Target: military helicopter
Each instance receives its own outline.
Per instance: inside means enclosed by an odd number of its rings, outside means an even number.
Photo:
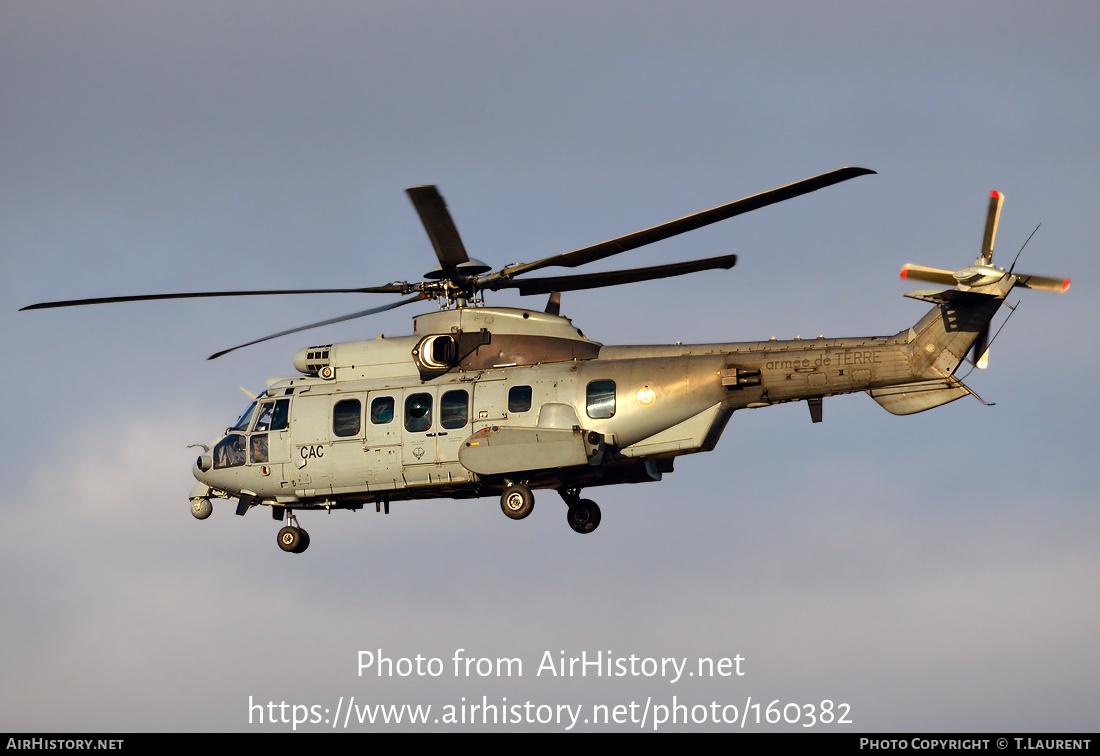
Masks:
[[[955,373],[965,360],[986,367],[991,322],[1013,287],[1066,292],[1070,280],[1024,274],[992,266],[992,256],[1003,195],[991,193],[982,248],[974,264],[956,272],[906,264],[900,276],[953,287],[945,290],[918,290],[905,295],[933,305],[915,325],[890,336],[687,345],[607,346],[591,339],[559,312],[562,293],[733,267],[734,255],[629,270],[533,278],[526,274],[548,267],[574,268],[873,172],[847,167],[585,248],[497,270],[468,255],[442,196],[433,185],[407,189],[440,263],[420,281],[351,289],[203,292],[126,296],[39,303],[23,310],[145,300],[308,293],[357,293],[403,295],[388,304],[274,334],[213,354],[209,360],[261,341],[433,299],[439,310],[414,317],[413,335],[306,347],[293,357],[299,376],[271,380],[237,420],[196,458],[192,472],[199,482],[190,493],[191,513],[201,521],[212,514],[211,498],[235,499],[238,516],[259,505],[270,506],[274,520],[285,523],[276,539],[284,552],[303,553],[311,541],[295,515],[303,510],[360,509],[369,503],[388,514],[391,501],[434,498],[472,498],[499,494],[503,514],[517,521],[532,514],[535,490],[555,489],[567,506],[567,523],[576,533],[591,533],[601,524],[601,507],[580,492],[597,486],[658,481],[673,470],[675,457],[713,450],[734,411],[805,401],[813,423],[821,422],[824,397],[864,391],[890,413],[906,416],[975,394]],[[550,295],[541,310],[485,306],[484,292],[518,288],[520,295]]]

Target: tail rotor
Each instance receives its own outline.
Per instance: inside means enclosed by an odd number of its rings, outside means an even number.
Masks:
[[[1008,272],[993,265],[993,252],[1004,195],[995,189],[990,196],[981,250],[974,264],[957,271],[952,271],[907,264],[901,270],[900,278],[927,281],[943,285],[954,285],[957,290],[996,295],[1003,299],[1014,286],[1064,294],[1069,288],[1071,280],[1022,273],[1014,274],[1015,261]],[[987,368],[990,339],[990,327],[988,323],[979,332],[972,348],[973,363],[980,369]],[[1008,286],[1000,285],[1006,278],[1010,279]]]

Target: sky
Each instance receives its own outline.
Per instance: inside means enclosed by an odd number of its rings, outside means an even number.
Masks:
[[[2,509],[9,537],[0,559],[0,731],[566,730],[1095,731],[1100,686],[1096,351],[1088,347],[1098,320],[1093,210],[1098,203],[1097,7],[1085,2],[772,3],[288,2],[187,3],[7,1],[0,8],[0,330],[5,355]],[[733,270],[563,295],[562,314],[606,345],[895,334],[925,313],[897,276],[902,263],[961,269],[979,253],[989,191],[1005,193],[994,261],[1006,266],[1038,223],[1017,270],[1073,279],[1067,295],[1017,291],[1021,305],[993,344],[990,368],[966,380],[992,407],[968,398],[913,417],[893,417],[863,394],[829,399],[821,425],[799,404],[735,413],[715,451],[681,458],[661,483],[588,490],[604,511],[598,532],[576,536],[555,493],[539,491],[531,518],[508,521],[495,499],[395,503],[388,517],[371,511],[302,514],[312,545],[303,555],[281,553],[266,509],[237,518],[226,501],[201,523],[188,514],[195,444],[212,442],[269,378],[293,375],[292,354],[305,345],[410,333],[415,306],[261,344],[208,362],[210,353],[270,333],[385,303],[385,298],[342,295],[158,302],[21,313],[19,307],[46,300],[172,291],[363,286],[420,278],[436,261],[404,188],[438,184],[471,255],[498,267],[581,247],[849,164],[878,172],[599,263],[596,271],[737,253]],[[554,675],[544,662],[596,657],[624,662],[628,673]],[[426,724],[369,722],[376,705],[433,707]],[[488,303],[542,309],[544,299],[502,292]],[[698,659],[725,659],[727,674],[699,674]],[[685,664],[680,678],[658,668],[664,658]],[[496,659],[520,659],[510,677]]]

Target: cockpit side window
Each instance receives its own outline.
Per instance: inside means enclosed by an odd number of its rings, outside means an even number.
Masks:
[[[276,401],[272,417],[270,430],[275,431],[280,430],[284,430],[288,427],[289,417],[289,399],[280,399]]]
[[[274,405],[274,402],[264,402],[260,407],[254,431],[269,431],[270,427]]]
[[[268,434],[265,433],[261,434],[255,434],[250,437],[250,456],[252,464],[265,463],[269,462],[268,442]]]
[[[253,430],[259,432],[279,430],[284,430],[288,427],[289,411],[289,399],[280,399],[273,402],[264,402],[260,407],[257,420]]]

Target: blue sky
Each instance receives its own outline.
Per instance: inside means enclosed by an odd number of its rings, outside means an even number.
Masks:
[[[10,730],[248,730],[248,698],[334,707],[338,698],[441,706],[484,697],[549,704],[707,703],[847,701],[856,730],[1094,730],[1100,673],[1096,487],[1095,249],[1097,12],[1089,3],[766,4],[288,3],[8,2],[0,13],[0,287],[5,354],[3,497],[9,539],[0,561],[0,727]],[[1019,269],[1074,279],[1065,297],[1030,292],[993,347],[991,368],[968,381],[994,408],[967,399],[915,417],[894,418],[863,395],[830,399],[817,426],[799,404],[735,414],[715,452],[682,459],[661,484],[591,491],[604,510],[600,530],[582,539],[568,530],[558,497],[543,493],[531,518],[508,522],[493,499],[395,504],[389,518],[367,512],[303,516],[313,546],[301,557],[280,553],[264,512],[237,519],[224,503],[203,523],[188,515],[192,443],[209,443],[267,378],[292,374],[291,355],[305,344],[410,332],[410,307],[204,361],[213,350],[382,302],[349,296],[156,303],[25,314],[16,309],[41,300],[178,290],[358,286],[419,278],[435,260],[403,188],[439,184],[471,254],[499,267],[583,246],[845,165],[872,167],[872,175],[630,253],[601,270],[737,253],[734,270],[563,296],[562,313],[604,344],[894,334],[924,314],[896,276],[903,262],[957,269],[978,255],[989,190],[1005,193],[996,260],[1006,265],[1038,222]],[[551,679],[533,676],[544,650],[661,657],[744,656],[746,675],[735,679]],[[523,658],[523,679],[358,677],[358,650],[449,659],[458,647],[475,656]],[[490,303],[541,307],[544,301],[501,292]]]

